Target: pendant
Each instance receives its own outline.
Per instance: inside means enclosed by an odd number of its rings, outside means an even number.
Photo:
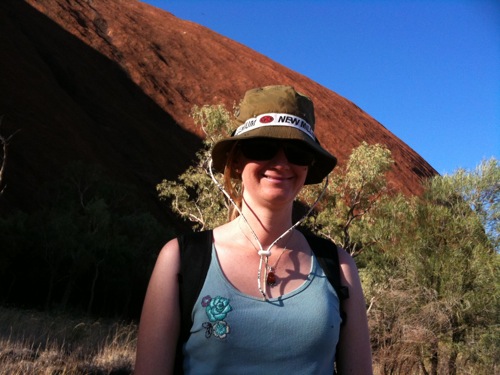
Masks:
[[[272,268],[271,267],[267,275],[266,283],[270,286],[272,287],[276,285],[276,277],[275,273],[274,273]]]

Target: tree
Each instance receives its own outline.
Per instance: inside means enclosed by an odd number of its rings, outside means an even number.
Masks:
[[[18,212],[0,219],[0,236],[1,240],[0,269],[8,271],[0,274],[0,295],[5,303],[48,309],[56,308],[63,310],[70,308],[94,313],[98,312],[111,315],[138,315],[147,283],[158,251],[167,239],[173,236],[171,229],[163,227],[141,204],[133,187],[113,180],[107,176],[102,169],[79,162],[71,162],[59,179],[40,186],[38,199],[40,207],[28,215]]]
[[[494,158],[481,162],[478,167],[472,171],[468,171],[464,169],[458,169],[457,172],[450,176],[446,175],[439,179],[432,180],[432,188],[439,199],[451,198],[446,196],[442,197],[441,195],[449,191],[454,192],[477,216],[486,232],[486,233],[497,252],[500,252],[500,167],[498,161]]]
[[[388,192],[386,173],[391,167],[393,163],[390,150],[379,144],[372,145],[362,142],[351,154],[345,167],[337,169],[331,176],[331,181],[323,198],[323,202],[318,213],[310,218],[308,225],[316,232],[332,240],[354,256],[358,255],[363,249],[363,240],[359,228],[359,222],[377,203],[382,196]],[[301,199],[309,203],[320,193],[321,186],[314,186],[305,189]]]
[[[497,232],[485,228],[498,228],[495,221],[498,216],[498,164],[493,160],[483,164],[474,172],[460,171],[450,176],[437,176],[428,182],[422,197],[386,197],[364,222],[364,233],[374,241],[364,260],[367,267],[364,283],[366,294],[374,301],[370,313],[370,321],[376,348],[376,357],[383,369],[383,373],[411,373],[418,369],[425,374],[456,374],[458,368],[478,374],[494,374],[497,362],[500,339],[497,316],[499,291]]]
[[[227,219],[227,204],[220,192],[216,189],[210,176],[211,172],[207,163],[210,158],[210,150],[217,141],[231,132],[231,126],[230,115],[223,105],[210,106],[206,105],[202,107],[194,106],[191,113],[195,123],[201,127],[206,136],[203,142],[203,147],[197,154],[197,162],[178,177],[178,181],[163,180],[157,187],[160,199],[165,200],[170,199],[172,210],[177,213],[180,217],[193,223],[195,228],[201,230],[223,224]],[[218,184],[222,183],[219,176]]]

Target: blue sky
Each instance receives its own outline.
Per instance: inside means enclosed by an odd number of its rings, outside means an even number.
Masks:
[[[306,76],[352,101],[382,124],[422,156],[441,174],[453,173],[459,168],[474,169],[482,160],[493,157],[500,160],[500,1],[496,0],[348,0],[204,0],[159,0],[146,2],[169,12],[182,19],[195,22],[243,44],[285,66]]]

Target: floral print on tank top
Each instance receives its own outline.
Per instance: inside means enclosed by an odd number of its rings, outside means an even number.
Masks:
[[[208,340],[212,335],[223,341],[230,332],[230,326],[225,320],[228,313],[233,311],[228,298],[218,296],[213,299],[209,294],[202,299],[201,303],[205,310],[209,321],[202,324],[202,326],[205,330],[205,336]]]

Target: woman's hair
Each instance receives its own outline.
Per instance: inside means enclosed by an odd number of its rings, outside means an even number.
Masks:
[[[235,170],[234,161],[236,156],[239,151],[238,142],[236,142],[231,148],[228,154],[227,161],[224,170],[224,188],[235,204],[241,209],[242,203],[243,187],[241,181],[241,172]],[[228,221],[231,221],[240,215],[238,211],[231,202],[228,202],[229,207],[228,212]]]

